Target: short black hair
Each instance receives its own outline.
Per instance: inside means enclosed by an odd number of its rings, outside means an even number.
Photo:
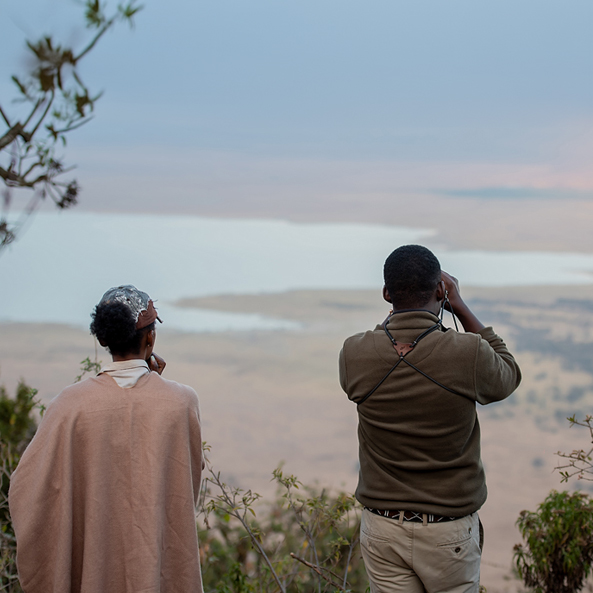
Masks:
[[[136,321],[129,307],[119,301],[113,301],[98,304],[91,316],[92,320],[90,327],[91,333],[96,336],[100,343],[106,347],[111,354],[122,356],[139,352],[143,335],[156,327],[154,322],[146,327],[138,330],[136,328]]]
[[[384,280],[386,288],[392,300],[393,306],[399,309],[422,307],[427,304],[441,279],[441,269],[439,261],[433,253],[425,247],[418,245],[404,245],[393,251],[386,260],[384,266]]]

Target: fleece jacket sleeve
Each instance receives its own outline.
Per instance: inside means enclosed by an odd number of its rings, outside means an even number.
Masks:
[[[521,380],[521,371],[516,361],[501,338],[493,331],[492,327],[487,327],[477,332],[482,338],[479,342],[475,370],[476,399],[479,403],[484,404],[502,400],[512,394],[519,385]]]

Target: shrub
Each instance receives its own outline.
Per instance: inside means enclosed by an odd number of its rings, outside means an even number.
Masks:
[[[277,498],[269,504],[262,503],[258,494],[227,486],[208,464],[210,475],[205,481],[205,495],[202,507],[204,528],[199,531],[205,592],[230,593],[249,593],[253,591],[309,591],[313,592],[356,591],[363,592],[368,589],[368,581],[359,550],[360,508],[352,496],[339,492],[331,495],[328,491],[302,485],[294,476],[285,476],[279,467],[272,474],[278,486]]]
[[[9,593],[20,593],[21,589],[18,581],[16,567],[16,544],[8,507],[8,493],[11,473],[16,467],[24,450],[34,435],[37,425],[33,412],[39,404],[35,399],[38,390],[28,387],[22,380],[17,387],[15,397],[11,398],[4,387],[0,385],[0,590]]]
[[[590,572],[593,559],[593,503],[586,494],[551,491],[545,501],[540,504],[537,512],[522,511],[517,522],[526,546],[519,544],[515,546],[514,557],[518,571],[526,586],[532,588],[538,593],[572,593],[580,590]]]

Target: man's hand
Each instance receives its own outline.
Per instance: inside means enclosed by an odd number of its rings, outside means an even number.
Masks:
[[[164,359],[153,352],[151,356],[147,362],[150,370],[156,372],[161,375],[166,365],[166,363]]]
[[[445,310],[451,311],[452,306],[454,311],[455,311],[465,304],[460,294],[459,283],[458,279],[444,271],[441,271],[441,278],[445,284],[445,288],[448,293],[448,300],[450,301],[445,303]]]
[[[462,324],[465,331],[475,333],[484,328],[484,326],[472,312],[462,299],[460,292],[458,280],[454,277],[443,270],[440,277],[445,284],[445,288],[449,294],[447,295],[449,302],[445,304],[445,309],[455,314]]]

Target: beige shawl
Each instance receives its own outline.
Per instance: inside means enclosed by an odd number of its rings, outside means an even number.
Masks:
[[[10,490],[10,509],[17,540],[17,562],[24,593],[200,593],[202,589],[195,515],[195,504],[199,493],[202,465],[200,421],[197,396],[191,388],[165,379],[153,372],[141,377],[134,388],[122,389],[108,375],[101,375],[67,388],[50,403],[37,432],[12,476]]]

